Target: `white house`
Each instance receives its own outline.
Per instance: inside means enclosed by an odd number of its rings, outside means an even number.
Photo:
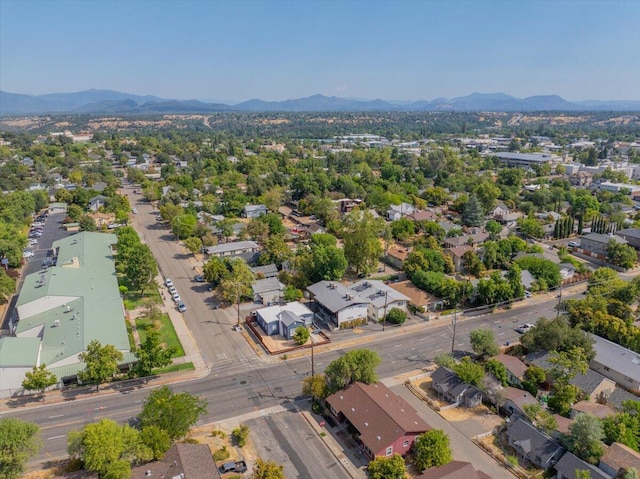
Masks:
[[[352,321],[362,321],[366,322],[368,315],[368,308],[371,301],[367,298],[362,296],[340,283],[333,281],[321,281],[308,287],[307,290],[311,298],[315,300],[317,307],[317,314],[331,321],[338,327]]]
[[[349,289],[370,300],[368,307],[368,317],[374,321],[381,321],[387,312],[394,308],[400,309],[406,313],[408,310],[409,297],[394,289],[389,286],[382,281],[376,280],[364,280],[354,283]]]
[[[272,335],[279,334],[288,339],[292,338],[293,334],[298,327],[311,325],[315,314],[306,306],[299,302],[291,302],[284,305],[278,305],[262,308],[256,311],[256,320],[259,325],[267,335]]]

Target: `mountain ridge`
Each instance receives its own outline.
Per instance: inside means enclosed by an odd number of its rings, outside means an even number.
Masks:
[[[52,93],[40,95],[29,95],[0,91],[0,115],[79,114],[99,114],[104,113],[119,114],[202,113],[229,112],[356,112],[394,111],[403,112],[472,111],[500,111],[504,112],[531,111],[640,111],[640,100],[599,100],[569,101],[557,95],[536,95],[524,98],[519,98],[503,93],[475,93],[450,99],[440,98],[399,103],[381,99],[353,99],[317,94],[301,98],[278,101],[267,101],[256,98],[232,105],[194,100],[167,99],[151,95],[138,95],[111,90],[90,89],[71,93]]]

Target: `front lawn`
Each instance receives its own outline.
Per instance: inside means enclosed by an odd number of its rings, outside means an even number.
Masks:
[[[154,328],[159,332],[161,343],[167,347],[176,347],[176,353],[172,356],[173,358],[184,356],[184,351],[169,317],[167,313],[161,315],[156,324],[149,318],[142,317],[135,320],[141,343],[144,342],[146,338],[146,333],[149,329]]]

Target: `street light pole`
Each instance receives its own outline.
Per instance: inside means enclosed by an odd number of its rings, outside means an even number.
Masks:
[[[313,376],[315,375],[314,358],[314,342],[312,337],[311,340],[311,375]]]
[[[383,325],[383,331],[385,331],[386,319],[387,314],[388,298],[388,291],[386,291],[385,294],[385,304],[384,308]]]
[[[451,348],[451,352],[452,356],[454,354],[455,340],[456,333],[457,315],[457,303],[456,303],[454,311],[454,318],[452,322],[453,327],[453,331]]]

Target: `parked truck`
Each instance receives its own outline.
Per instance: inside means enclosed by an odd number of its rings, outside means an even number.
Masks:
[[[239,473],[243,473],[247,471],[246,461],[242,460],[241,461],[229,462],[225,463],[219,467],[220,474],[223,474],[232,472]]]

